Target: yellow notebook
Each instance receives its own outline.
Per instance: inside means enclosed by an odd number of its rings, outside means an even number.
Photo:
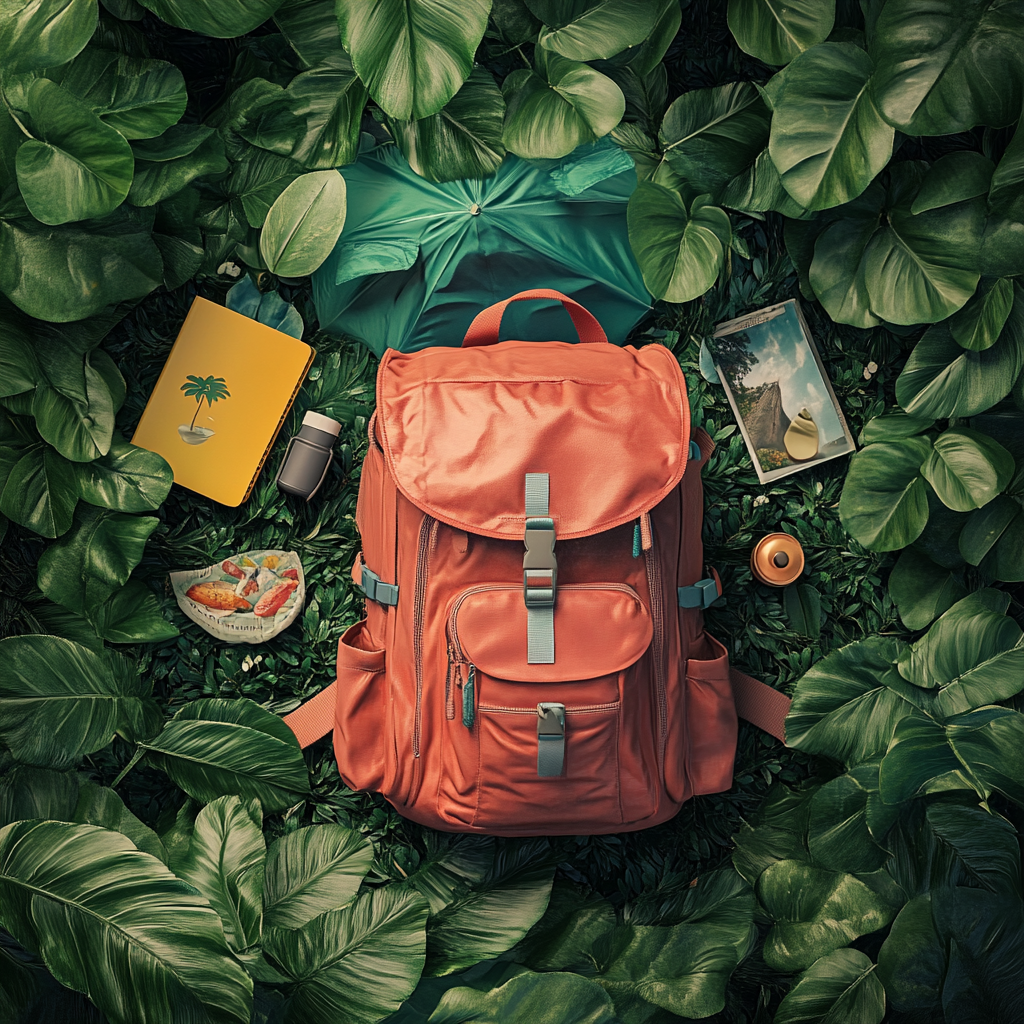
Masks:
[[[132,443],[161,454],[172,467],[176,483],[231,507],[247,500],[268,453],[312,361],[315,351],[303,342],[199,296],[193,302],[132,439]]]

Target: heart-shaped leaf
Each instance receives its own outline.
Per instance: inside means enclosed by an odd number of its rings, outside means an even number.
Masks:
[[[79,99],[51,81],[40,78],[21,83],[7,91],[8,97],[32,135],[17,150],[16,165],[19,188],[29,210],[36,219],[49,226],[107,215],[126,198],[132,180],[134,163],[130,145],[116,129],[105,124]]]
[[[8,75],[59,66],[74,58],[86,45],[97,27],[99,6],[96,0],[14,0],[4,6],[3,17],[0,21],[0,65]]]
[[[35,444],[23,449],[10,450],[11,465],[0,495],[0,511],[11,520],[46,537],[55,538],[70,529],[79,495],[78,483],[73,465],[47,445]]]
[[[987,195],[994,169],[992,162],[982,154],[971,151],[961,151],[943,155],[933,162],[925,173],[910,209],[915,216],[920,213]]]
[[[875,964],[862,952],[849,948],[835,950],[819,959],[800,975],[795,984],[786,994],[774,1017],[774,1024],[822,1024],[842,1020],[856,1021],[860,1024],[879,1024],[886,1013],[885,991],[875,972]]]
[[[642,0],[527,0],[527,7],[543,24],[538,37],[538,45],[575,61],[587,61],[609,58],[628,48],[643,42],[653,30],[662,12],[659,4]]]
[[[774,99],[769,152],[787,192],[805,209],[818,210],[840,205],[858,197],[885,167],[892,154],[894,131],[882,118],[874,102],[870,84],[873,68],[871,58],[855,44],[822,43],[800,55],[782,72],[783,86]]]
[[[176,874],[196,888],[210,903],[219,916],[229,948],[236,954],[243,954],[260,942],[264,862],[267,852],[262,833],[262,815],[258,800],[241,801],[237,796],[226,796],[211,802],[197,816],[192,834],[188,855],[174,866]]]
[[[0,885],[2,926],[30,949],[36,950],[60,984],[86,994],[114,1024],[136,1024],[140,1021],[166,1020],[169,1012],[203,1024],[250,1021],[253,983],[225,947],[219,919],[206,900],[173,874],[158,859],[136,849],[127,836],[95,826],[47,821],[22,821],[0,830]]]
[[[963,348],[973,351],[983,351],[992,347],[998,339],[1012,308],[1014,295],[1013,282],[1007,278],[1000,278],[983,285],[972,299],[959,311],[950,318],[950,333]]]
[[[392,118],[415,120],[435,114],[453,97],[471,73],[474,55],[486,28],[490,6],[489,0],[385,0],[369,6],[359,0],[337,0],[337,14],[344,46],[350,55],[357,73],[374,100]]]
[[[643,275],[645,284],[655,297],[678,303],[688,301],[701,295],[713,285],[723,265],[725,250],[731,239],[731,223],[725,211],[707,204],[707,195],[696,198],[689,211],[678,193],[652,182],[641,182],[630,198],[627,209],[627,220],[630,243]]]
[[[86,614],[97,635],[113,643],[150,643],[162,641],[179,635],[179,629],[165,618],[153,593],[142,580],[129,580],[127,584],[116,591],[101,605],[87,608]]]
[[[902,646],[892,638],[874,637],[839,649],[817,663],[798,681],[786,723],[787,744],[795,748],[826,755],[850,764],[859,763],[885,750],[898,722],[915,711],[928,695],[902,679],[895,664]]]
[[[808,824],[808,849],[815,863],[821,867],[850,872],[870,872],[882,868],[888,853],[875,841],[872,826],[878,831],[880,840],[895,819],[895,813],[883,804],[878,792],[879,761],[873,760],[856,767],[816,789],[811,797]]]
[[[115,411],[113,397],[102,375],[91,365],[88,357],[81,368],[82,377],[68,386],[55,386],[44,378],[36,387],[32,396],[32,412],[40,435],[58,450],[64,458],[77,463],[87,463],[107,454],[112,441]]]
[[[267,214],[260,240],[260,251],[270,271],[284,277],[297,277],[312,274],[330,254],[344,226],[346,210],[346,188],[344,179],[336,170],[305,173],[292,182],[275,201]]]
[[[162,20],[176,27],[216,38],[232,39],[247,34],[268,20],[281,4],[282,0],[140,0],[142,4]]]
[[[560,159],[582,145],[607,135],[621,120],[625,107],[625,100],[619,87],[609,78],[585,64],[570,60],[550,51],[539,49],[535,57],[536,71],[523,69],[512,72],[503,82],[502,90],[507,106],[502,139],[506,149],[516,155],[530,159]]]
[[[266,860],[264,898],[265,925],[269,928],[299,929],[324,912],[338,910],[350,903],[373,862],[373,846],[357,832],[339,825],[325,824],[301,829],[278,839],[268,848]]]
[[[1022,96],[1020,86],[1024,32],[1016,5],[993,4],[987,0],[892,0],[883,7],[872,34],[871,50],[877,67],[873,87],[882,113],[891,124],[910,135],[943,135],[965,131],[981,123],[997,127],[1012,123],[1020,113]]]
[[[138,849],[166,863],[167,853],[159,837],[127,808],[120,796],[114,790],[85,779],[80,785],[77,803],[67,817],[52,815],[28,815],[24,817],[44,817],[95,825],[118,832],[130,839]]]
[[[788,0],[785,4],[777,0],[728,0],[728,25],[740,49],[771,65],[786,65],[803,52],[823,41],[831,31],[835,16],[835,0]]]
[[[117,589],[126,583],[131,572],[141,559],[146,541],[160,522],[154,517],[131,516],[80,505],[76,511],[74,529],[45,551],[39,559],[38,586],[52,600],[74,611],[85,613],[92,607],[101,604]]]
[[[1006,487],[1014,472],[1015,464],[1012,455],[1002,446],[986,435],[969,428],[949,428],[933,442],[932,452],[920,469],[943,503],[956,511],[967,511],[984,506]]]
[[[51,636],[31,635],[0,640],[5,669],[0,687],[0,735],[18,761],[43,765],[59,762],[69,764],[110,744],[116,732],[130,739],[148,731],[154,716],[160,720],[146,684],[126,664],[67,640]]]
[[[413,991],[423,969],[427,904],[420,894],[398,885],[371,890],[345,909],[326,912],[296,930],[275,929],[267,936],[266,949],[295,983],[285,1021],[289,1024],[300,1024],[313,1020],[345,1020],[357,1024],[375,1024],[398,1007]],[[379,978],[380,984],[366,985],[367,977]]]
[[[844,946],[857,937],[879,930],[892,920],[896,907],[852,874],[816,867],[793,860],[785,860],[769,866],[758,879],[756,889],[759,901],[775,922],[765,941],[763,956],[766,963],[777,970],[790,971],[806,969],[820,957]]]
[[[972,565],[980,565],[984,574],[994,580],[1017,582],[1024,580],[1024,510],[1018,500],[1004,495],[998,497],[983,508],[971,513],[960,534],[959,547],[964,558]]]
[[[931,453],[931,441],[926,438],[910,437],[894,441],[871,444],[853,456],[839,504],[840,517],[844,527],[859,543],[872,550],[884,551],[902,549],[920,536],[928,520],[927,485],[921,474],[921,466]]]
[[[157,139],[147,140],[132,147],[136,158],[135,173],[128,197],[129,202],[141,207],[152,206],[180,193],[188,184],[200,177],[218,174],[227,170],[229,166],[222,137],[209,127],[193,125],[175,125]]]
[[[484,178],[494,173],[501,164],[505,151],[502,140],[505,105],[501,92],[488,72],[477,67],[457,93],[441,111],[431,117],[415,121],[394,121],[391,126],[396,142],[415,172],[432,181],[450,181],[466,178]]]
[[[208,802],[220,796],[233,794],[245,799],[257,798],[268,813],[280,811],[297,802],[308,792],[308,773],[294,734],[282,720],[248,699],[240,698],[235,700],[205,699],[186,705],[157,737],[140,746],[148,752],[147,761],[167,773],[178,786],[195,799]]]
[[[79,468],[78,473],[80,492],[83,499],[93,505],[124,512],[143,512],[157,509],[165,500],[173,482],[173,473],[166,461],[158,454],[128,443],[115,435],[106,455]]]
[[[1015,289],[1014,305],[997,342],[990,348],[981,352],[965,350],[953,338],[948,323],[937,324],[927,331],[912,351],[896,383],[896,394],[901,406],[910,414],[937,418],[972,416],[984,411],[1006,397],[1024,367],[1024,289],[1017,285]]]
[[[883,441],[892,441],[900,438],[915,436],[925,432],[934,426],[934,419],[911,416],[899,409],[892,409],[869,420],[860,433],[859,441],[865,445]]]
[[[965,587],[951,570],[937,564],[926,555],[912,548],[906,548],[900,555],[889,577],[888,588],[890,596],[896,605],[903,624],[909,629],[917,630],[925,627],[967,593]]]
[[[696,192],[713,194],[752,165],[767,142],[770,116],[760,96],[750,83],[744,82],[687,92],[678,97],[669,108],[662,122],[659,138],[666,158],[671,166]]]

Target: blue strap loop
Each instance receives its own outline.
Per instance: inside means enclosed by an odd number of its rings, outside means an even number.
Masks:
[[[677,588],[678,605],[682,608],[707,608],[721,596],[718,589],[718,585],[713,578],[706,578],[693,585]]]

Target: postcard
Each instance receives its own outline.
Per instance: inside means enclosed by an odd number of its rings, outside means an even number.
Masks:
[[[797,301],[792,299],[716,326],[712,342],[714,362],[760,481],[766,483],[857,450]]]

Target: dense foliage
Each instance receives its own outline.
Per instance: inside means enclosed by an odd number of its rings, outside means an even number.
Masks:
[[[1010,0],[729,0],[728,6],[694,0],[337,0],[11,0],[0,7],[0,537],[3,585],[0,697],[0,1019],[31,1022],[51,1013],[85,1021],[446,1021],[659,1022],[697,1018],[748,1022],[1019,1021],[1024,928],[1019,832],[1024,820],[1024,647],[1019,586],[1024,574],[1024,144],[1024,4]],[[720,444],[706,471],[706,542],[729,596],[708,618],[738,664],[793,693],[788,750],[744,728],[732,792],[691,802],[673,822],[638,835],[514,841],[448,837],[405,823],[380,800],[344,788],[325,742],[302,754],[279,717],[327,682],[338,636],[361,612],[347,572],[358,545],[352,516],[375,367],[365,351],[316,333],[306,277],[333,247],[344,224],[345,182],[335,168],[356,160],[364,130],[395,142],[417,172],[435,181],[492,173],[506,152],[547,161],[609,135],[635,158],[639,183],[628,210],[630,239],[650,291],[670,305],[632,341],[668,344],[687,371],[693,416]],[[344,446],[322,498],[308,506],[284,498],[271,483],[281,444],[248,504],[228,510],[174,488],[162,458],[126,443],[194,294],[222,299],[231,306],[317,344],[318,358],[286,428],[311,407],[345,422]],[[797,287],[862,451],[765,488],[758,485],[720,390],[699,375],[700,351],[713,323],[792,295]],[[167,572],[259,547],[300,551],[310,589],[301,622],[264,645],[225,647],[179,617],[161,583]],[[746,562],[753,539],[780,526],[804,542],[810,573],[782,595],[754,583]]]

